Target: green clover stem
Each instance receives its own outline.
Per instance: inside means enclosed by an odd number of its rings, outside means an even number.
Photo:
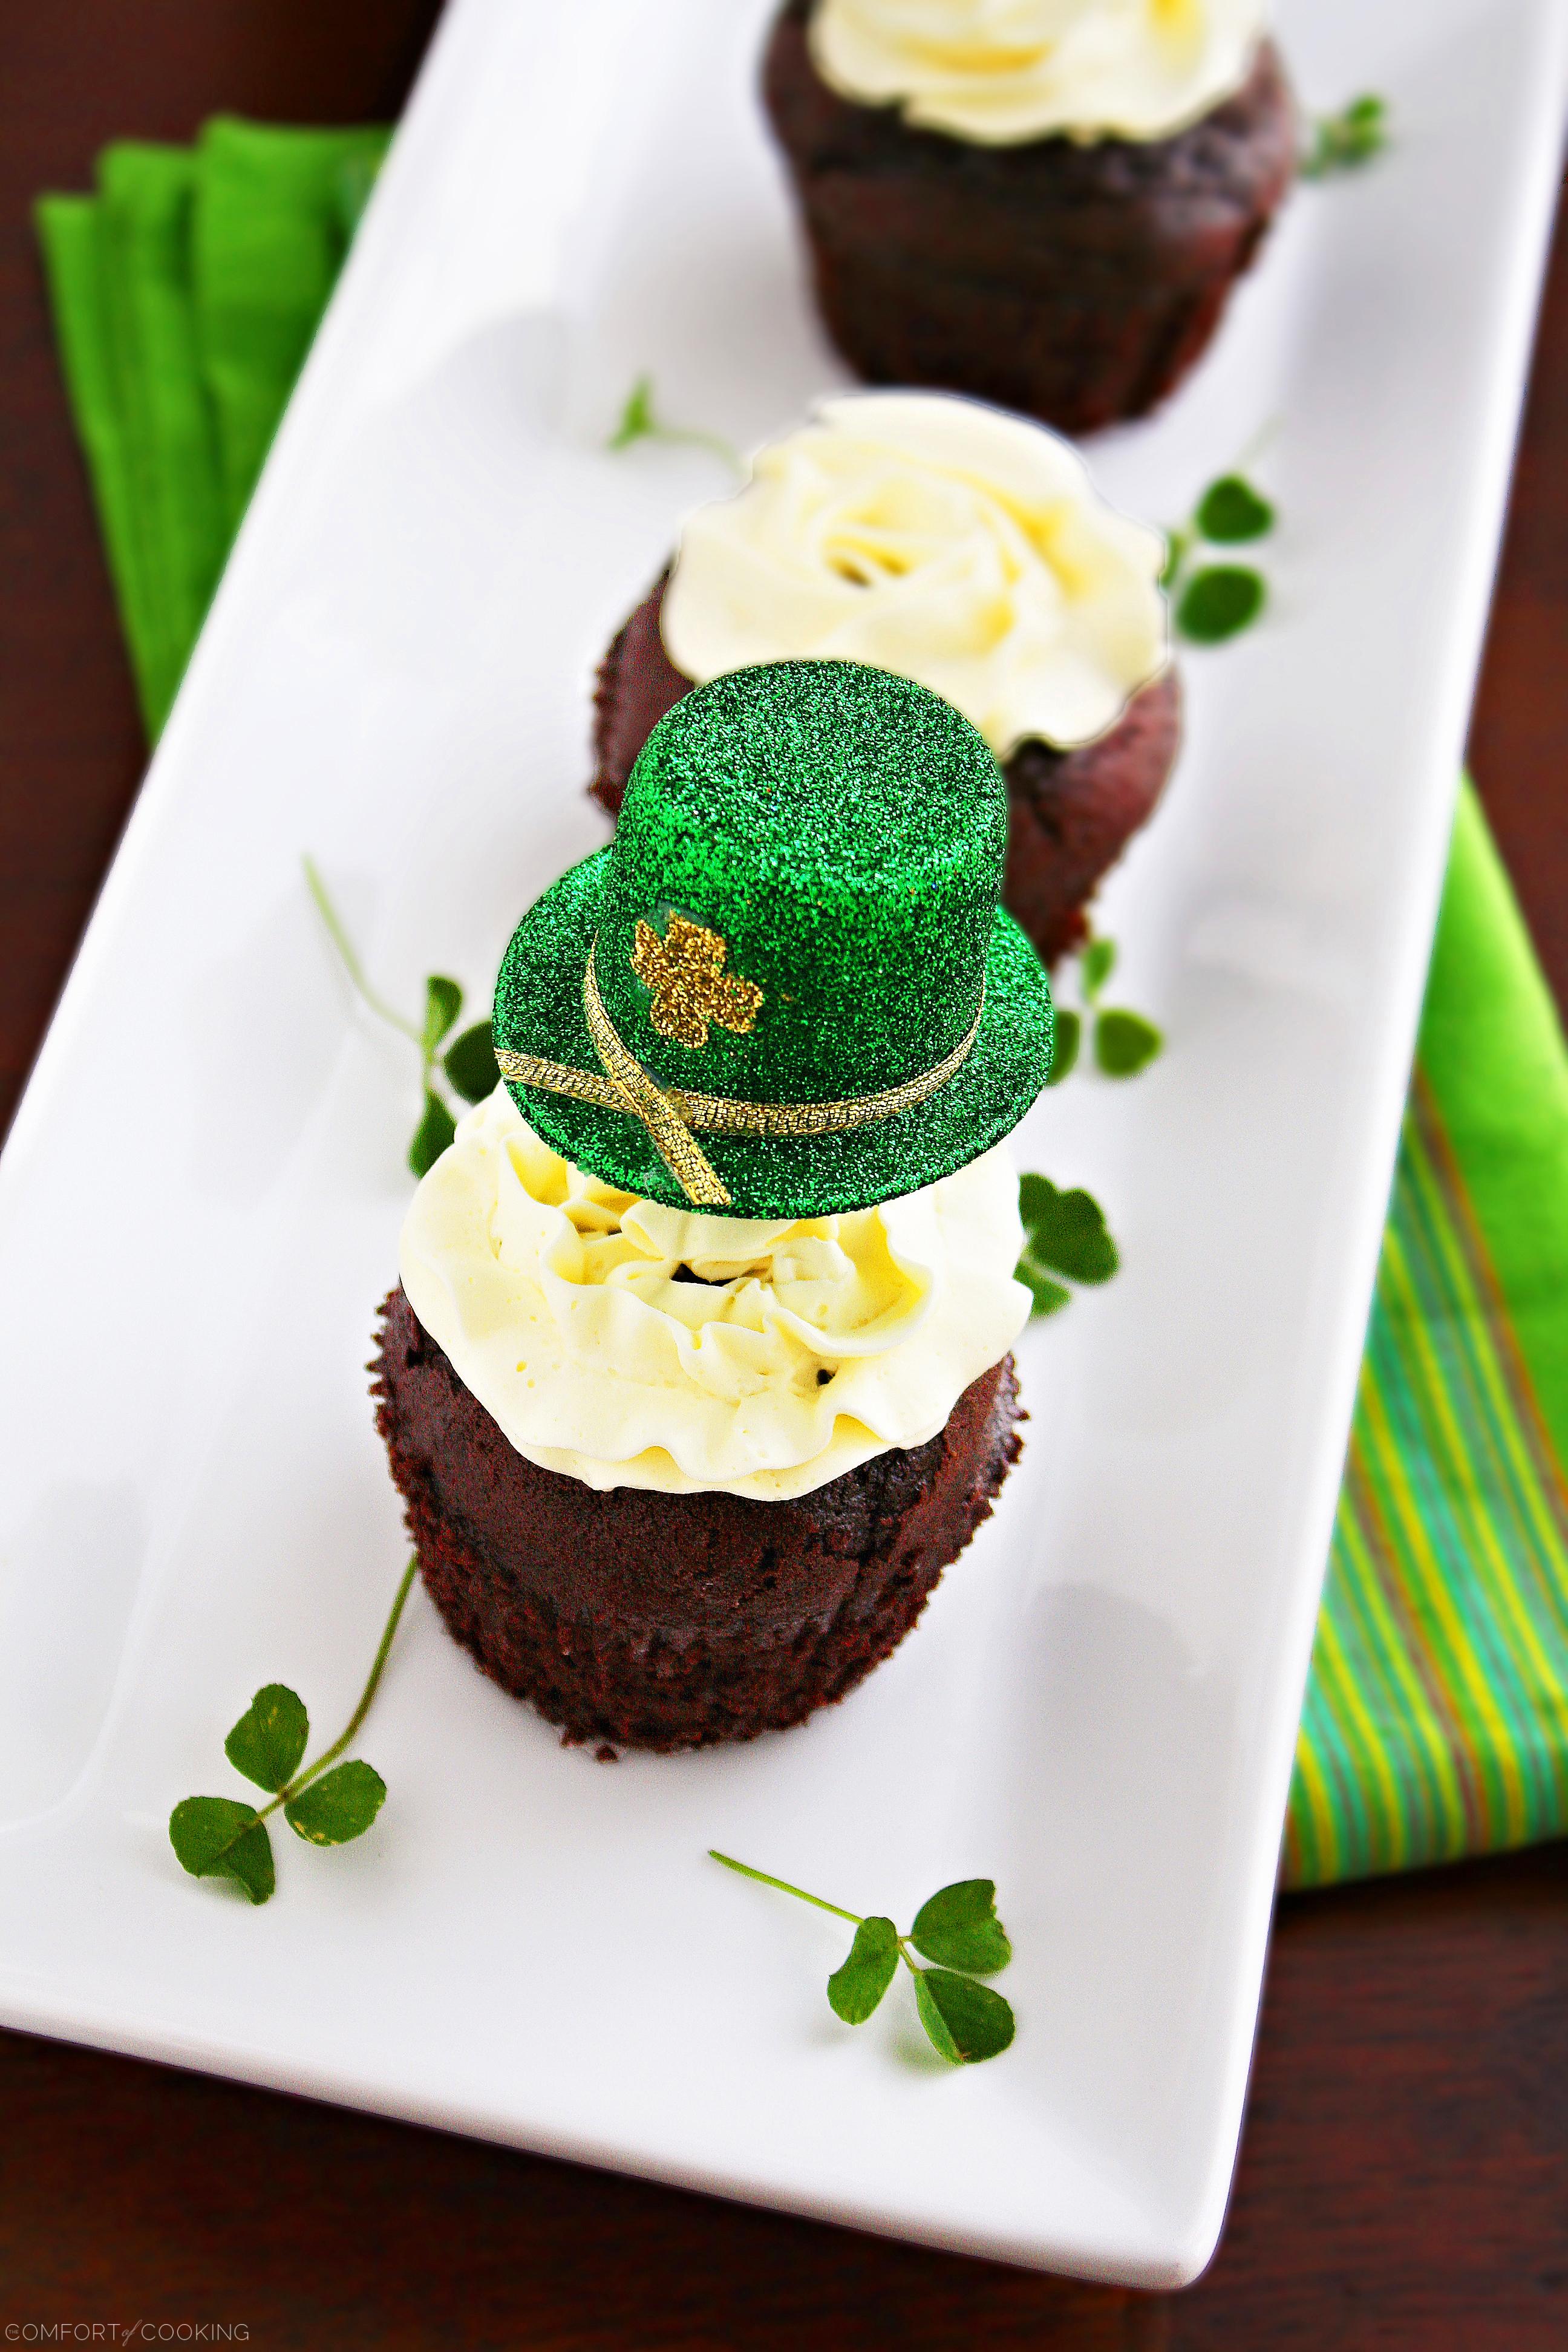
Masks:
[[[372,1012],[418,1046],[429,1067],[423,1031],[405,1018],[381,998],[371,985],[355,950],[312,859],[307,855],[302,859],[304,875],[313,900],[352,984]]]
[[[651,374],[644,373],[634,382],[616,429],[604,445],[611,453],[618,453],[644,439],[666,445],[697,446],[716,456],[739,477],[744,477],[747,468],[737,448],[722,436],[703,429],[668,425],[658,417],[654,404],[654,385]]]
[[[784,1892],[805,1903],[858,1926],[864,1924],[863,1916],[829,1902],[775,1876],[745,1864],[716,1849],[708,1849],[710,1857],[740,1874]],[[913,1975],[921,1972],[917,1964],[910,1957],[910,1937],[895,1931],[899,1952]]]
[[[488,1017],[447,1045],[463,1006],[461,984],[444,974],[426,977],[425,1016],[422,1025],[406,1020],[373,988],[358,953],[313,860],[306,854],[301,861],[307,887],[351,984],[374,1014],[416,1046],[420,1057],[424,1108],[406,1156],[412,1172],[421,1179],[455,1138],[457,1120],[441,1086],[443,1079],[463,1101],[478,1101],[490,1087],[482,1082],[487,1063],[492,1087],[500,1076],[493,1059],[490,1023]]]
[[[718,457],[737,477],[744,477],[746,468],[738,450],[724,436],[697,428],[682,428],[659,425],[648,436],[667,445],[694,446]]]
[[[714,1849],[709,1849],[710,1857],[740,1874],[773,1887],[806,1903],[857,1925],[862,1924],[862,1916],[828,1902],[779,1878],[749,1866]]]
[[[310,1765],[295,1776],[256,1816],[258,1822],[278,1811],[330,1767],[349,1745],[369,1711],[383,1675],[395,1633],[418,1568],[417,1555],[411,1559],[399,1585],[370,1674],[360,1699],[341,1736]]]

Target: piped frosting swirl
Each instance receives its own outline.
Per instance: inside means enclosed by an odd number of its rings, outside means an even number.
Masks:
[[[679,1213],[619,1192],[563,1160],[529,1129],[503,1086],[462,1119],[453,1144],[420,1183],[402,1230],[399,1272],[415,1315],[518,1453],[598,1489],[627,1486],[673,1492],[715,1489],[766,1500],[801,1496],[888,1448],[921,1445],[942,1428],[963,1391],[1006,1353],[1027,1318],[1029,1296],[1012,1277],[1021,1245],[1016,1177],[1003,1146],[928,1189],[864,1212],[790,1223],[763,1223]]]
[[[901,674],[942,695],[973,722],[1000,760],[1030,737],[1067,749],[1100,737],[1169,659],[1168,611],[1159,583],[1165,550],[1161,534],[1119,513],[1098,496],[1081,456],[1058,434],[984,403],[942,394],[868,393],[824,401],[811,424],[763,449],[739,495],[696,510],[685,523],[660,621],[669,659],[697,683],[755,664],[790,658],[844,658]]]
[[[1061,133],[1086,143],[1109,136],[1148,142],[1172,136],[1210,111],[1245,82],[1268,16],[1266,0],[819,0],[809,23],[809,43],[816,68],[832,89],[859,104],[898,104],[910,126],[940,131],[979,144],[1013,144]]]

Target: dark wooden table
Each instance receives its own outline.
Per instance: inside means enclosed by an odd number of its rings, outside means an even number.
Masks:
[[[34,2323],[245,2323],[256,2346],[524,2346],[583,2352],[896,2344],[905,2352],[967,2345],[1447,2352],[1558,2352],[1568,2340],[1568,1849],[1281,1903],[1234,2208],[1216,2264],[1187,2295],[1153,2301],[900,2246],[23,2036],[0,2037],[0,2343]],[[0,68],[0,1118],[9,1115],[137,784],[143,752],[96,534],[58,383],[26,212],[37,190],[85,184],[97,146],[115,134],[186,138],[215,108],[299,121],[369,120],[396,108],[436,10],[425,0],[8,0]],[[1568,994],[1568,235],[1560,239],[1471,751],[1481,786],[1560,998]]]

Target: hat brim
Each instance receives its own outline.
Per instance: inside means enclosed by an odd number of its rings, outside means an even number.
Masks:
[[[733,1198],[730,1214],[756,1219],[816,1217],[868,1207],[924,1187],[958,1170],[999,1142],[1024,1117],[1047,1080],[1051,1064],[1053,1018],[1048,983],[1036,953],[1012,918],[998,908],[987,954],[985,1000],[975,1042],[959,1071],[922,1105],[831,1135],[797,1139],[700,1134],[701,1146]],[[582,983],[599,920],[612,852],[607,846],[568,871],[528,911],[511,940],[496,985],[495,1032],[497,1045],[596,1074],[601,1066],[589,1035]],[[618,1188],[674,1208],[691,1206],[638,1119],[626,1113],[509,1079],[509,1090],[529,1125],[562,1155]]]

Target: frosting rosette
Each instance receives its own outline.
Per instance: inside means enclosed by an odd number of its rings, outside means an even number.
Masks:
[[[1016,1177],[1003,1146],[923,1191],[858,1213],[793,1222],[750,1222],[672,1210],[618,1191],[573,1166],[533,1134],[502,1087],[462,1119],[454,1142],[421,1181],[401,1233],[400,1275],[414,1314],[517,1451],[531,1462],[602,1489],[624,1485],[669,1492],[720,1490],[766,1500],[801,1496],[889,1447],[916,1447],[941,1431],[963,1391],[1006,1353],[1028,1318],[1029,1295],[1012,1276],[1022,1245]]]
[[[1062,133],[1086,143],[1108,136],[1147,142],[1170,137],[1193,123],[1243,86],[1268,19],[1267,0],[818,0],[808,26],[812,59],[824,80],[841,95],[861,104],[899,104],[908,123],[984,144],[1014,144]]]
[[[823,402],[811,424],[761,451],[745,488],[687,519],[662,607],[661,631],[671,662],[700,685],[731,670],[786,658],[842,658],[905,676],[942,696],[974,725],[999,760],[1032,737],[1066,750],[1099,738],[1169,659],[1169,613],[1159,582],[1166,552],[1162,534],[1119,513],[1100,498],[1078,451],[1049,429],[966,397],[897,392],[856,394]]]

